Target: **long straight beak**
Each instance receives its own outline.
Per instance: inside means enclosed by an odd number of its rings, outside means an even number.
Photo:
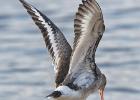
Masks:
[[[100,100],[104,100],[104,89],[99,89]]]

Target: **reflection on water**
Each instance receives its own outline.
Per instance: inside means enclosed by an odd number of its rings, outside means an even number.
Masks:
[[[19,0],[3,0],[0,4],[0,57],[0,100],[44,100],[44,98],[49,92],[53,90],[54,85],[52,79],[54,78],[53,71],[53,66],[51,66],[51,61],[48,56],[46,48],[40,32],[26,12],[18,1]],[[140,65],[140,28],[140,12],[139,14],[140,6],[140,0],[98,0],[102,8],[104,16],[106,27],[106,31],[102,40],[99,46],[96,56],[97,64],[101,67],[102,71],[106,74],[108,79],[108,83],[105,95],[106,100],[121,100],[127,98],[127,100],[140,100],[140,80],[139,75],[140,69],[139,65]],[[27,0],[34,5],[42,11],[56,23],[65,34],[72,46],[73,36],[73,21],[74,15],[77,10],[77,7],[81,0],[38,0],[40,1]],[[90,96],[88,100],[99,99],[98,95],[94,94],[93,96]]]

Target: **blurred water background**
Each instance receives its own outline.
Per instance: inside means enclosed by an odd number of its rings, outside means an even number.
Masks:
[[[40,32],[22,6],[18,0],[0,0],[0,100],[45,100],[45,96],[54,89],[54,76],[53,67],[43,40],[42,36]],[[105,93],[105,100],[140,100],[140,37],[140,0],[98,0],[99,3],[103,11],[106,28],[106,32],[105,32],[96,54],[96,60],[98,65],[105,74],[107,75],[108,81],[107,87]],[[28,2],[32,4],[43,12],[60,28],[67,38],[70,44],[72,45],[74,35],[73,30],[73,21],[75,13],[79,4],[82,0],[28,0]],[[100,100],[97,92],[88,98],[88,100]]]

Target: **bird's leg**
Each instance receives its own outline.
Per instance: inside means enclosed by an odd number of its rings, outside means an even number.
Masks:
[[[100,100],[104,100],[104,89],[99,89],[100,99]]]

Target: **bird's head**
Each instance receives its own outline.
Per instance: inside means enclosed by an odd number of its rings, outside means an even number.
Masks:
[[[54,91],[46,97],[50,100],[52,100],[53,98],[53,100],[57,99],[58,100],[79,100],[76,98],[80,98],[80,92],[70,89],[68,86],[63,86],[63,85],[58,87],[54,90],[56,91]]]

